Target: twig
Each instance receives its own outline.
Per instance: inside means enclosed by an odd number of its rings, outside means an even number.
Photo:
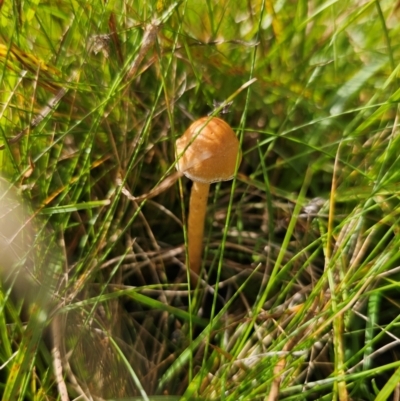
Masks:
[[[63,342],[62,338],[61,315],[55,315],[51,325],[52,329],[53,345],[52,351],[54,371],[58,389],[60,395],[61,401],[69,401],[68,391],[64,380],[63,373],[63,369],[62,356],[61,351]]]
[[[158,195],[166,190],[174,184],[178,178],[182,176],[182,173],[178,172],[173,173],[173,174],[166,178],[158,185],[149,192],[149,193],[136,197],[131,194],[125,186],[122,188],[122,192],[129,200],[139,202],[150,199]],[[117,180],[118,185],[122,185],[122,180],[118,179]]]
[[[155,42],[161,25],[167,20],[177,6],[179,2],[175,2],[165,11],[161,17],[153,19],[150,23],[146,26],[144,35],[142,39],[140,50],[129,68],[127,75],[127,79],[129,80],[135,76],[141,63],[148,52]]]
[[[61,99],[65,96],[68,91],[68,87],[65,87],[60,89],[54,97],[50,99],[46,106],[41,110],[37,116],[33,118],[29,125],[20,131],[13,137],[7,140],[7,144],[13,144],[18,142],[29,130],[34,128],[38,126],[50,113],[57,106]],[[67,82],[71,82],[76,77],[77,73],[76,70]],[[6,148],[5,144],[0,146],[0,151]]]

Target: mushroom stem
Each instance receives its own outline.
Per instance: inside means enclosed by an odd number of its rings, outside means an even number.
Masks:
[[[200,272],[202,256],[203,240],[205,217],[210,184],[198,182],[194,181],[191,191],[188,222],[188,243],[189,263],[190,271],[197,276],[191,278],[192,284],[197,284],[197,277]]]

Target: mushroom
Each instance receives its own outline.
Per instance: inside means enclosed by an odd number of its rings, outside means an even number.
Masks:
[[[210,183],[231,180],[235,174],[236,166],[240,164],[241,158],[240,144],[231,127],[222,119],[214,117],[203,117],[194,122],[176,142],[177,159],[177,170],[193,181],[189,205],[188,230],[188,242],[189,268],[196,276],[192,276],[192,283],[197,283],[197,277],[200,272],[205,216]]]

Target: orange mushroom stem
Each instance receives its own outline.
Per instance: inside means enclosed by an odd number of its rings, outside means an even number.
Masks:
[[[210,183],[229,180],[233,178],[237,163],[239,166],[241,159],[241,154],[239,142],[230,126],[224,121],[219,118],[203,117],[193,123],[177,141],[177,169],[193,181],[189,207],[188,230],[188,243],[189,267],[192,273],[192,283],[196,284],[201,266],[204,229],[207,201]]]

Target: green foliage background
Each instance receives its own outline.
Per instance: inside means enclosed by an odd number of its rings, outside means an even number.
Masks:
[[[29,207],[23,228],[34,218],[34,231],[22,234],[29,251],[16,251],[19,268],[37,284],[36,297],[23,297],[10,283],[11,266],[2,260],[0,386],[4,399],[66,399],[77,397],[156,399],[295,399],[384,400],[399,393],[398,273],[399,148],[398,121],[400,38],[400,3],[396,1],[319,0],[179,1],[77,1],[5,0],[0,2],[0,172]],[[205,282],[188,293],[185,260],[187,202],[190,184],[175,174],[175,141],[194,120],[216,110],[213,102],[234,101],[224,118],[234,129],[242,144],[243,160],[235,181],[216,185],[210,196],[203,265]],[[60,355],[50,352],[54,344]]]

